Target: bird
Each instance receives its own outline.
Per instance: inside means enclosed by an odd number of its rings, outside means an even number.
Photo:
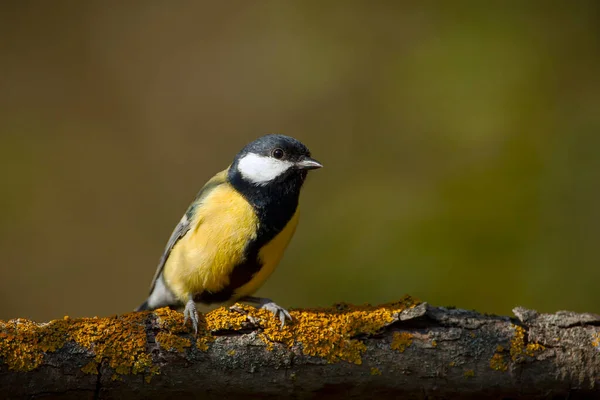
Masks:
[[[279,134],[267,134],[245,145],[234,158],[229,167],[213,176],[200,190],[170,236],[151,284],[150,295],[135,311],[153,310],[164,307],[184,307],[184,324],[190,321],[197,335],[199,321],[196,303],[208,305],[238,302],[247,302],[268,310],[284,325],[291,317],[288,311],[270,299],[252,296],[272,273],[280,261],[297,227],[299,215],[298,210],[299,196],[309,170],[319,169],[323,165],[311,157],[309,149],[297,139]]]

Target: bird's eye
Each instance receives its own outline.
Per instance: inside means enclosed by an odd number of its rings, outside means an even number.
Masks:
[[[278,159],[279,159],[283,158],[284,154],[284,152],[282,149],[278,148],[277,148],[273,150],[272,153],[273,158]]]

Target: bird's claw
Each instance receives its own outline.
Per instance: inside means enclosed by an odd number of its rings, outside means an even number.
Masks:
[[[287,318],[291,322],[292,318],[288,311],[271,300],[267,298],[258,297],[252,296],[246,296],[239,299],[241,301],[247,302],[259,305],[259,309],[264,309],[270,311],[281,323],[282,328],[285,324]],[[244,314],[248,313],[243,312]]]
[[[184,311],[184,325],[186,325],[189,319],[191,321],[194,332],[196,336],[198,332],[199,317],[196,308],[195,303],[193,300],[189,300],[186,304]]]
[[[262,303],[261,304],[260,308],[267,310],[273,313],[275,317],[279,319],[281,323],[282,328],[285,324],[287,318],[291,322],[292,318],[288,311],[282,307],[278,305],[272,301],[269,300]]]

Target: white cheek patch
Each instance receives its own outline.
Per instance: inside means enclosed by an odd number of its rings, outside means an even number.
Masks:
[[[273,158],[250,153],[241,158],[238,163],[238,170],[244,179],[257,185],[264,185],[276,178],[293,166],[292,162],[280,160]]]

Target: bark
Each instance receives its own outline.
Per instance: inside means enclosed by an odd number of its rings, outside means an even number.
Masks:
[[[88,328],[103,324],[88,336],[77,336],[72,326],[82,327],[82,319],[56,321],[57,332],[67,332],[55,342],[49,340],[47,327],[20,320],[0,324],[0,395],[4,398],[60,397],[81,399],[136,398],[358,398],[449,399],[518,398],[537,399],[560,398],[600,398],[600,389],[594,384],[600,373],[599,336],[600,316],[567,312],[543,314],[521,308],[514,309],[515,317],[485,315],[472,311],[435,307],[420,302],[399,312],[369,334],[352,332],[337,347],[346,343],[361,349],[357,358],[345,360],[324,355],[307,355],[306,347],[296,337],[283,343],[265,340],[265,325],[249,311],[242,324],[234,328],[224,325],[201,336],[197,347],[192,333],[166,321],[171,314],[141,313],[128,327],[139,326],[145,337],[141,339],[142,354],[129,342],[136,340],[135,333],[126,333],[122,318],[87,320]],[[148,355],[148,365],[126,368],[115,364],[108,342],[131,352],[132,358]],[[18,363],[21,350],[33,364]],[[26,329],[20,327],[33,328],[33,336],[17,336]],[[326,324],[316,330],[327,338],[328,328]],[[304,311],[308,322],[314,311]],[[340,314],[330,314],[323,318],[338,318]],[[36,346],[42,346],[43,353],[35,353]]]

